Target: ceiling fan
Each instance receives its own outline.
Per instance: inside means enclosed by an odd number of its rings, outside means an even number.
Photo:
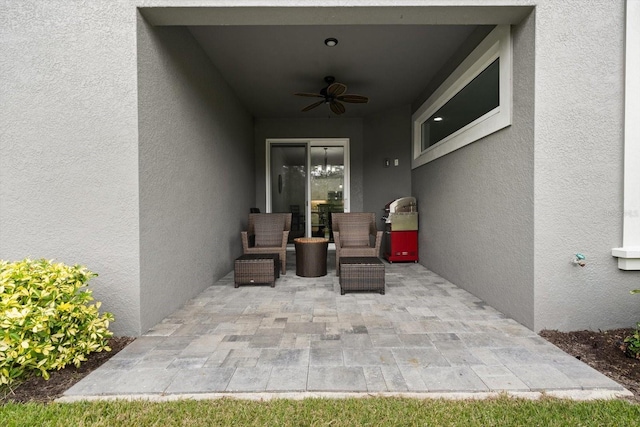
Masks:
[[[351,103],[368,103],[368,97],[360,95],[346,93],[347,86],[341,83],[335,82],[335,78],[332,76],[326,76],[324,80],[327,86],[321,89],[319,93],[312,93],[300,92],[293,94],[298,96],[323,98],[323,99],[307,106],[300,111],[305,112],[317,107],[322,104],[328,104],[332,112],[338,115],[345,113],[346,109],[342,102]]]

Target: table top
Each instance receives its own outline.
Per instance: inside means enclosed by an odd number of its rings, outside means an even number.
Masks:
[[[306,244],[313,243],[328,243],[330,239],[318,237],[303,237],[301,238],[295,238],[294,241],[296,243]]]

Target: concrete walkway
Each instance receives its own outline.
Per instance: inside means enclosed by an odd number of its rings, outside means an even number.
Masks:
[[[264,286],[234,286],[232,272],[160,323],[66,392],[61,401],[115,397],[137,397],[167,399],[179,397],[204,398],[229,395],[240,397],[273,397],[338,396],[367,394],[437,396],[485,396],[503,392],[519,395],[551,394],[576,398],[606,398],[630,393],[613,381],[552,345],[531,331],[487,305],[482,301],[417,264],[386,264],[386,294],[354,293],[341,296],[332,262],[328,276],[317,278],[302,278],[295,275],[295,254],[288,253],[288,274],[278,279],[275,288]]]

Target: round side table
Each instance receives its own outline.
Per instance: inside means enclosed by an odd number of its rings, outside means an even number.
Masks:
[[[319,277],[327,274],[327,252],[329,239],[314,237],[295,238],[294,240],[296,255],[296,275],[304,277]]]

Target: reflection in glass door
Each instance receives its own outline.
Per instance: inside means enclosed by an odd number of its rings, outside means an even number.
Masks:
[[[271,186],[270,190],[271,198],[271,212],[292,212],[292,223],[289,235],[289,242],[298,237],[304,237],[306,233],[306,199],[307,175],[306,171],[307,151],[307,144],[272,144],[270,154]]]
[[[292,242],[294,238],[306,236],[325,237],[333,241],[331,222],[331,213],[349,211],[349,139],[329,139],[291,140],[282,139],[267,141],[267,183],[266,206],[267,212],[292,212],[292,224],[289,241]]]
[[[345,166],[344,162],[345,154],[343,146],[311,146],[310,151],[310,183],[311,201],[310,205],[311,219],[311,234],[315,237],[326,237],[333,243],[333,237],[331,219],[331,212],[344,212]]]

